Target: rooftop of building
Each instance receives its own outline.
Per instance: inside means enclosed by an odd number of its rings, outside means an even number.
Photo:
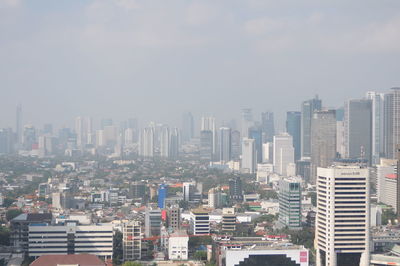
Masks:
[[[11,220],[14,221],[21,221],[34,222],[50,220],[52,219],[52,214],[50,213],[23,213]]]
[[[73,254],[69,255],[45,255],[41,256],[29,265],[32,266],[56,266],[68,265],[91,266],[105,266],[106,264],[97,257],[97,256],[89,254]]]

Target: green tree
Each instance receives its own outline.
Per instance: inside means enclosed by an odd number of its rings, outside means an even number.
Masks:
[[[6,246],[10,245],[10,232],[9,228],[1,226],[0,227],[0,245],[4,245]]]
[[[120,265],[122,261],[123,257],[123,249],[122,244],[123,235],[120,231],[116,231],[115,236],[114,234],[113,249],[113,264],[118,265]]]
[[[314,207],[316,207],[317,203],[317,193],[315,192],[310,192],[309,191],[308,196],[311,197],[311,202]]]
[[[397,220],[397,217],[393,210],[394,209],[387,209],[383,211],[382,216],[382,223],[383,225],[387,225],[389,222],[390,221],[393,225],[395,221],[396,218]]]
[[[9,221],[21,214],[23,212],[19,209],[11,209],[7,211],[6,216],[6,220]]]
[[[122,266],[142,266],[142,264],[138,262],[135,262],[129,261],[124,263],[123,262]]]
[[[194,258],[197,260],[206,260],[207,258],[207,252],[205,251],[196,251],[194,255]]]

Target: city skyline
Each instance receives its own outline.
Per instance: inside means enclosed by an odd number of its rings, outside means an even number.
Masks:
[[[257,112],[274,111],[277,118],[284,117],[286,111],[298,111],[298,98],[310,99],[317,93],[325,102],[326,106],[335,107],[342,104],[346,98],[359,98],[366,91],[395,87],[400,83],[397,68],[400,34],[399,1],[389,1],[384,5],[371,1],[336,2],[334,10],[328,3],[304,1],[300,3],[251,0],[243,2],[181,1],[161,1],[119,0],[109,1],[93,0],[53,4],[52,0],[34,4],[21,0],[2,0],[0,13],[2,49],[0,55],[3,63],[0,69],[1,91],[8,96],[0,99],[0,127],[14,125],[14,107],[20,103],[26,112],[24,118],[27,123],[40,124],[54,122],[69,126],[72,118],[81,115],[97,117],[111,116],[117,119],[133,116],[143,117],[143,120],[160,120],[176,126],[183,111],[190,111],[196,116],[213,115],[225,120],[239,116],[241,108],[250,107]]]

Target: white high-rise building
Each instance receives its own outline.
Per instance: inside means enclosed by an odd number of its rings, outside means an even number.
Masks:
[[[370,99],[372,102],[372,163],[376,164],[379,163],[380,155],[382,153],[384,153],[384,94],[370,91],[371,92],[367,92],[367,99]]]
[[[222,204],[221,200],[221,191],[219,187],[215,187],[217,188],[211,188],[208,192],[208,207],[213,209],[220,208]]]
[[[241,168],[242,172],[251,174],[256,172],[257,158],[255,143],[254,139],[243,138],[242,143],[242,161]]]
[[[163,126],[161,129],[160,138],[160,156],[166,158],[170,157],[169,156],[170,146],[170,131],[168,127],[167,126]]]
[[[315,234],[316,236],[315,247],[317,251],[316,260],[318,266],[324,265],[326,266],[357,265],[364,266],[369,265],[369,244],[370,238],[369,227],[370,223],[369,206],[369,172],[367,168],[357,165],[338,164],[327,168],[317,168],[317,210]]]
[[[134,142],[134,129],[130,128],[126,128],[128,129],[125,129],[124,134],[124,144],[127,145],[132,145]]]
[[[397,160],[393,159],[389,159],[381,158],[379,165],[376,165],[376,185],[378,202],[393,206],[395,212],[397,212]]]
[[[154,155],[154,138],[155,138],[154,134],[154,130],[152,127],[148,127],[143,129],[140,136],[140,156],[147,157],[153,157]]]
[[[282,133],[282,134],[274,136],[273,151],[274,149],[273,155],[273,159],[274,171],[279,174],[284,176],[287,175],[287,168],[289,164],[294,163],[294,155],[293,138],[287,133]]]
[[[77,137],[77,144],[78,148],[84,148],[86,144],[94,144],[90,141],[92,141],[91,134],[92,136],[92,118],[88,117],[80,117],[82,116],[75,118],[75,130]]]

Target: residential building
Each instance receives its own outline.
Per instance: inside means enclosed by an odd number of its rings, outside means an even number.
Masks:
[[[241,170],[242,172],[252,174],[256,172],[257,156],[257,154],[255,144],[255,140],[253,139],[243,138],[242,143],[242,158],[241,162],[242,162],[241,166]]]
[[[273,154],[273,159],[274,171],[279,174],[285,176],[287,175],[287,169],[289,164],[294,163],[294,154],[293,141],[293,137],[291,136],[287,133],[281,133],[281,134],[274,136],[273,150],[274,150]]]
[[[142,247],[142,240],[143,236],[142,229],[142,225],[140,221],[136,220],[133,220],[123,224],[122,230],[123,236],[123,244],[122,242],[123,250],[123,261],[133,261],[140,260],[142,257],[141,251]]]

